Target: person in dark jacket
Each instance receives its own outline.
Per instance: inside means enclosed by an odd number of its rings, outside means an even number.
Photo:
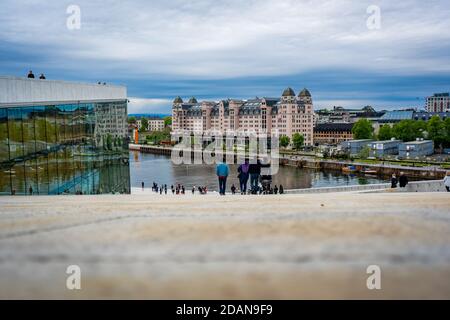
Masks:
[[[247,190],[247,184],[249,177],[249,169],[250,165],[248,160],[246,158],[245,162],[238,167],[238,176],[240,187],[241,194],[246,194]]]
[[[43,80],[47,79],[46,78],[42,72],[39,78],[39,79]]]
[[[259,188],[258,183],[259,183],[259,179],[261,172],[261,163],[259,159],[258,159],[256,163],[251,163],[249,167],[249,171],[251,186],[251,190],[253,194],[256,194]]]
[[[391,180],[391,188],[397,188],[398,180],[395,174],[393,174]]]
[[[402,171],[400,174],[399,180],[399,184],[400,188],[405,188],[408,183],[408,179],[404,174]]]
[[[280,184],[279,189],[279,194],[284,194],[284,189],[283,185]]]
[[[34,79],[35,77],[32,71],[30,70],[27,76],[27,78]]]

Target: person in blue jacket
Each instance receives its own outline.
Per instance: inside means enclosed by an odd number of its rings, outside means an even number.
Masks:
[[[219,191],[220,195],[225,195],[226,188],[226,184],[227,178],[229,174],[229,168],[227,164],[222,162],[221,162],[217,165],[216,170],[216,175],[218,176],[219,184]]]

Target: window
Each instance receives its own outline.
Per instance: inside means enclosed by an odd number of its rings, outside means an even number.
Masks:
[[[10,107],[0,109],[0,182],[0,194],[57,194],[68,193],[129,192],[128,144],[127,139],[126,102],[115,102],[96,105],[90,104]]]

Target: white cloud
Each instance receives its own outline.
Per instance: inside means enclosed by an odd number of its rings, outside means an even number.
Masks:
[[[172,101],[168,99],[156,99],[134,98],[129,98],[128,109],[128,114],[145,113],[168,113],[171,109]]]
[[[338,68],[348,68],[367,71],[390,72],[405,74],[450,71],[448,52],[450,37],[450,10],[446,0],[433,0],[429,1],[409,0],[398,2],[382,0],[374,2],[381,7],[382,30],[368,30],[366,26],[367,13],[365,9],[375,1],[325,0],[229,0],[225,1],[203,0],[192,1],[178,0],[152,1],[76,1],[81,8],[81,30],[70,31],[66,27],[66,7],[71,3],[64,1],[42,3],[38,1],[2,0],[0,39],[24,45],[37,45],[51,54],[53,64],[62,63],[67,67],[112,71],[118,74],[141,76],[160,74],[178,77],[224,78],[229,77],[294,74],[317,69]]]

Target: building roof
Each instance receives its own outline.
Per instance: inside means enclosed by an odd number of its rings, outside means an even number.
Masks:
[[[261,108],[262,100],[258,98],[259,99],[252,99],[245,102],[239,109],[239,114],[242,115],[256,115],[260,113],[261,112]]]
[[[311,97],[311,94],[308,89],[305,88],[299,93],[299,97]]]
[[[5,76],[0,76],[0,106],[11,106],[28,104],[31,105],[44,105],[48,103],[58,103],[56,104],[70,103],[104,101],[123,100],[127,100],[127,90],[126,86],[107,85],[91,83],[81,83],[56,80],[47,80],[33,79]]]
[[[402,144],[413,145],[426,144],[433,143],[433,141],[431,140],[418,140],[420,141],[415,141],[405,142]]]
[[[422,120],[426,121],[430,119],[434,116],[436,115],[440,117],[440,118],[444,120],[448,117],[450,117],[450,112],[414,112],[413,115],[413,119],[418,120]]]
[[[368,142],[372,142],[375,140],[371,139],[358,139],[354,140],[349,140],[345,142],[354,143],[361,143]]]
[[[377,141],[373,141],[369,143],[380,144],[395,143],[402,143],[402,141],[401,140],[397,140],[393,139],[395,140],[389,140]]]
[[[188,103],[193,104],[197,104],[198,102],[196,98],[194,97],[192,97],[190,98]]]
[[[271,107],[276,105],[280,100],[279,98],[272,98],[264,97],[266,98],[262,98],[266,101],[266,105],[268,106],[272,106]]]
[[[285,89],[282,94],[283,97],[290,96],[295,96],[295,93],[293,89],[289,87]]]
[[[436,93],[430,98],[437,97],[449,97],[450,95],[450,93]]]
[[[200,105],[193,105],[195,106],[191,106],[187,111],[187,115],[197,117],[201,117],[202,115],[202,109]]]
[[[174,99],[173,103],[183,103],[183,101],[181,97],[179,96],[178,96]]]
[[[352,123],[325,123],[321,124],[317,124],[314,128],[314,132],[324,132],[322,131],[328,132],[337,131],[348,132],[352,130],[354,124]]]
[[[387,122],[392,121],[411,120],[413,117],[413,111],[387,111],[382,117],[381,115],[380,121],[385,121]]]

